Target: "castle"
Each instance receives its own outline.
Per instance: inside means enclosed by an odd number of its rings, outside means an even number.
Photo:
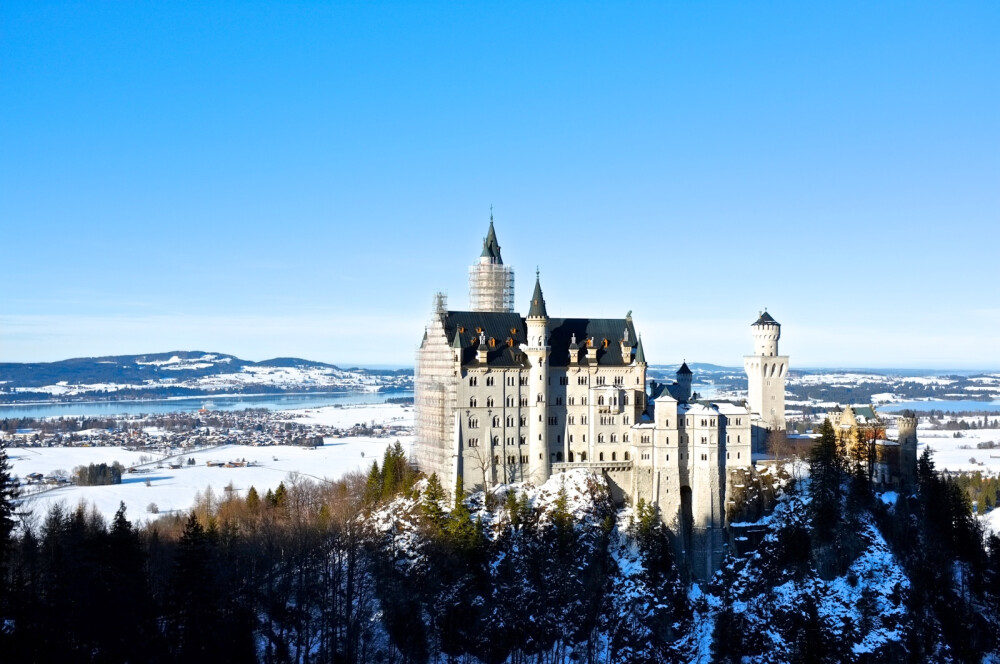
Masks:
[[[503,261],[492,218],[480,257],[470,268],[470,311],[448,310],[443,294],[436,296],[434,311],[418,351],[415,376],[416,434],[414,454],[421,471],[437,474],[443,485],[454,491],[460,476],[466,488],[488,488],[511,481],[544,482],[552,473],[579,467],[607,477],[614,499],[657,503],[694,577],[706,578],[719,567],[726,550],[726,508],[734,472],[752,467],[751,448],[756,432],[784,427],[784,386],[789,357],[778,355],[779,324],[766,312],[751,326],[755,353],[744,358],[750,386],[748,402],[704,401],[692,393],[692,372],[684,362],[671,385],[651,383],[647,392],[647,360],[630,312],[624,318],[565,318],[550,316],[538,273],[525,317],[514,311],[514,273]]]

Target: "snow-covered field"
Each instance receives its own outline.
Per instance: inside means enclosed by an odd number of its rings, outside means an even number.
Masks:
[[[933,453],[932,458],[938,470],[963,471],[982,471],[983,473],[1000,474],[1000,448],[990,449],[977,449],[977,444],[991,441],[1000,444],[1000,429],[982,429],[961,431],[961,438],[954,438],[955,432],[946,430],[932,430],[923,426],[918,426],[918,455],[922,453],[925,447],[930,447]],[[895,432],[890,430],[889,436],[893,437]]]
[[[70,486],[49,490],[26,499],[26,503],[41,519],[52,504],[62,502],[71,509],[81,501],[92,504],[110,520],[122,500],[126,503],[128,517],[135,522],[156,517],[146,509],[153,502],[161,514],[171,511],[185,511],[193,505],[196,494],[210,487],[219,496],[230,483],[241,496],[253,485],[261,494],[296,475],[312,479],[336,479],[348,472],[367,469],[372,460],[380,460],[387,446],[394,443],[397,438],[351,438],[328,438],[325,445],[314,449],[292,446],[271,446],[227,445],[197,452],[185,452],[161,464],[155,461],[141,467],[144,472],[124,474],[121,485],[84,487]],[[117,461],[127,468],[154,454],[148,452],[131,452],[119,447],[72,447],[26,448],[10,447],[8,451],[14,474],[23,478],[30,473],[50,474],[61,469],[71,474],[75,467],[92,463],[110,463]],[[412,408],[385,404],[355,407],[313,409],[286,412],[290,420],[300,423],[348,426],[358,423],[395,423],[412,426]],[[247,467],[209,467],[205,463],[244,460],[253,464]],[[398,438],[408,452],[412,438],[402,436]],[[170,463],[184,462],[180,469],[170,469]],[[195,465],[186,465],[187,458],[195,458]]]

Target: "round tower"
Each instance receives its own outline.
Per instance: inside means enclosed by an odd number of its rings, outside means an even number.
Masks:
[[[493,223],[492,211],[487,235],[483,241],[483,248],[477,263],[469,267],[470,301],[470,309],[476,312],[501,312],[512,313],[514,309],[514,274],[512,269],[503,263]]]
[[[754,354],[760,356],[778,356],[778,342],[780,338],[780,324],[764,310],[756,322],[752,324],[752,335],[754,343]]]
[[[528,468],[530,481],[539,486],[548,479],[550,472],[548,441],[548,359],[550,348],[547,344],[548,335],[547,330],[548,318],[539,278],[536,271],[536,282],[528,314],[526,318],[527,336],[527,343],[524,350],[530,364],[529,375],[529,442],[528,446],[529,458]]]
[[[779,355],[778,342],[780,338],[781,325],[765,310],[751,326],[751,333],[754,345],[754,353],[744,357],[745,370],[748,377],[748,403],[754,416],[756,429],[754,439],[759,442],[764,439],[767,430],[785,430],[785,385],[788,367],[788,357]]]

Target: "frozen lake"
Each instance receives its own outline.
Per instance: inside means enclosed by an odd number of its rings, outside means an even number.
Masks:
[[[262,408],[275,411],[311,408],[339,405],[380,404],[391,398],[413,398],[413,391],[402,392],[277,394],[261,395],[208,396],[175,399],[29,404],[0,404],[0,418],[29,418],[95,416],[115,416],[197,411],[207,404],[209,410],[238,411],[250,408]]]

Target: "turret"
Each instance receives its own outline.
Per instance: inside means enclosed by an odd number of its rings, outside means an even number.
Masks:
[[[916,480],[917,454],[917,419],[914,411],[906,410],[901,413],[897,421],[898,429],[898,440],[900,448],[899,458],[900,462],[900,477],[903,488],[912,488]]]
[[[493,216],[491,211],[489,230],[483,241],[483,247],[477,263],[469,267],[470,299],[470,307],[473,312],[513,312],[514,302],[514,274],[511,268],[503,264],[499,245],[493,223]]]
[[[691,399],[692,391],[692,387],[693,373],[684,361],[676,373],[676,380],[678,387],[675,394],[678,401],[682,402],[686,402]]]
[[[785,430],[785,385],[788,367],[788,356],[779,356],[778,343],[781,332],[781,325],[765,310],[751,326],[751,331],[754,347],[754,353],[744,357],[745,370],[748,377],[748,402],[756,420],[755,440],[759,446],[766,437],[766,430]]]
[[[540,485],[548,478],[550,470],[548,443],[548,411],[547,396],[548,374],[548,359],[550,348],[547,344],[548,334],[548,316],[539,278],[536,271],[536,282],[526,322],[527,330],[527,343],[523,348],[530,364],[529,375],[529,475],[532,482]]]
[[[780,337],[780,325],[766,310],[760,314],[757,321],[752,324],[752,335],[754,343],[754,354],[762,356],[778,356],[778,341]]]

